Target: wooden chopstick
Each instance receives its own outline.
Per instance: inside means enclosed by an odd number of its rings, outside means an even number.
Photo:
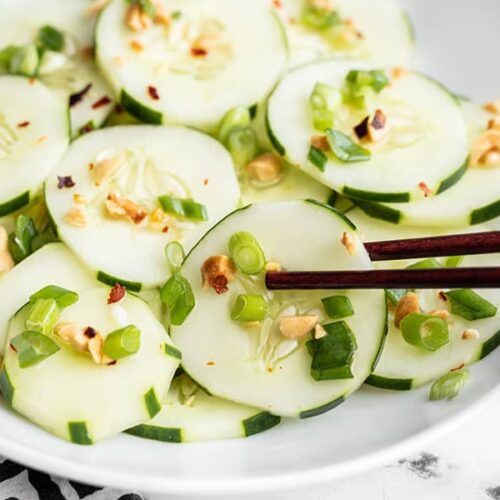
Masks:
[[[266,287],[271,290],[355,289],[408,288],[420,289],[425,288],[459,288],[463,287],[482,288],[500,288],[500,267],[482,267],[480,268],[446,268],[352,271],[300,271],[270,272],[266,274]],[[483,254],[500,252],[500,231],[493,231],[471,234],[462,234],[447,236],[365,243],[365,247],[373,261],[395,260],[444,256]]]
[[[468,234],[461,234],[438,237],[433,237],[365,243],[365,247],[369,254],[372,261],[396,260],[405,259],[463,255],[484,254],[500,252],[500,231],[493,231],[489,232],[484,232]]]
[[[266,285],[269,290],[303,290],[326,289],[364,289],[407,288],[415,289],[438,288],[500,288],[500,267],[485,267],[483,268],[444,268],[422,269],[384,270],[352,271],[283,272],[267,272],[266,277]]]

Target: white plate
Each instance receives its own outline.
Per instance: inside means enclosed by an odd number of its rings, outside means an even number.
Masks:
[[[394,393],[368,388],[362,390],[337,409],[323,416],[305,421],[289,422],[269,432],[244,440],[187,445],[171,445],[122,436],[92,447],[78,447],[54,438],[0,406],[0,453],[27,465],[84,482],[152,492],[175,494],[192,494],[198,497],[228,493],[244,493],[285,488],[346,476],[394,460],[455,428],[477,411],[500,390],[500,349],[472,369],[472,381],[454,402],[432,403],[427,402],[428,388],[407,393]],[[500,69],[494,57],[495,49],[500,47],[500,33],[497,28],[500,6],[497,0],[439,0],[405,0],[416,24],[422,58],[420,65],[459,93],[483,100],[499,97]]]

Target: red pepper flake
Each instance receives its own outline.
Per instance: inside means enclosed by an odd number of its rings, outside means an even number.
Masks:
[[[84,334],[87,338],[91,339],[97,336],[97,331],[93,328],[89,326],[85,329]]]
[[[86,134],[95,130],[95,125],[93,121],[89,121],[88,123],[83,126],[79,129],[79,135],[83,135]]]
[[[360,140],[368,136],[369,116],[366,116],[360,123],[353,128],[354,131],[356,135]]]
[[[17,353],[17,350],[11,342],[10,345],[9,343],[11,349],[15,352]]]
[[[67,188],[71,188],[75,186],[76,184],[74,180],[73,180],[71,176],[57,176],[58,182],[57,186],[59,190],[60,189]]]
[[[19,128],[25,128],[29,126],[30,125],[30,121],[25,121],[20,123],[16,126]]]
[[[215,366],[215,362],[214,361],[210,361],[206,363],[208,367],[209,366]]]
[[[385,128],[387,120],[386,116],[381,109],[377,109],[375,112],[373,120],[371,122],[371,127],[376,130],[380,130],[384,128]]]
[[[160,98],[158,91],[156,88],[156,87],[149,85],[147,88],[149,95],[153,100],[159,100]]]
[[[117,360],[114,360],[108,363],[107,362],[107,366],[113,366],[117,364]]]
[[[34,85],[36,81],[37,80],[33,77],[30,77],[28,81],[30,85]]]
[[[445,292],[441,291],[438,294],[439,299],[441,299],[441,300],[446,302],[448,300],[446,295]]]
[[[88,59],[92,59],[94,56],[94,47],[90,46],[85,46],[81,48],[80,52],[81,56]]]
[[[424,196],[427,197],[431,194],[432,194],[432,191],[425,182],[420,182],[418,185],[419,189],[424,192]]]
[[[168,233],[170,228],[168,227],[170,226],[166,226],[162,229],[162,233],[166,233],[164,234]]]
[[[95,163],[91,163],[88,165],[88,168],[91,172],[95,167]]]
[[[268,370],[267,371],[270,373],[274,372],[272,371],[274,370],[270,367],[266,369]]]
[[[110,291],[110,292],[107,303],[109,304],[113,304],[118,302],[122,300],[124,297],[126,293],[126,288],[120,284],[116,283]]]
[[[207,186],[209,182],[209,179],[204,179],[203,183],[205,187],[206,186]]]
[[[464,369],[465,363],[462,363],[462,364],[456,367],[451,369],[450,371],[452,372],[461,370],[463,367]]]
[[[111,99],[108,96],[104,96],[101,98],[92,105],[92,109],[97,109],[107,105],[111,103]]]
[[[121,104],[116,104],[115,109],[114,108],[115,113],[120,114],[124,113],[124,109]]]
[[[93,84],[89,83],[83,88],[83,89],[69,96],[69,106],[72,107],[82,101],[85,96],[90,90]]]
[[[220,295],[221,294],[228,292],[229,288],[228,287],[228,281],[226,277],[222,275],[220,275],[215,277],[210,281],[210,285],[212,286],[216,293]]]
[[[194,57],[205,57],[208,55],[208,51],[205,49],[201,47],[192,47],[191,50],[191,55]]]

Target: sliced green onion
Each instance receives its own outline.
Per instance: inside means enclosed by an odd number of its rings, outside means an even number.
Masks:
[[[52,26],[46,25],[39,30],[37,37],[37,43],[40,48],[44,50],[48,50],[56,52],[60,52],[64,50],[65,45],[65,41],[64,36],[61,32]]]
[[[497,313],[497,306],[488,301],[471,289],[460,289],[451,291],[445,293],[445,295],[450,302],[451,308],[451,312],[468,320],[476,320],[485,318],[494,317]]]
[[[326,336],[319,339],[314,339],[307,342],[306,346],[309,353],[313,358],[311,366],[311,376],[317,381],[353,378],[352,366],[357,346],[356,340],[353,333],[344,321],[336,322],[322,325],[327,334]]]
[[[367,104],[367,100],[370,95],[379,93],[390,83],[384,71],[380,70],[363,71],[361,70],[351,70],[346,77],[344,93],[344,99],[350,104],[359,108],[364,108]]]
[[[199,221],[204,221],[208,220],[208,214],[205,206],[194,201],[194,200],[187,198],[178,198],[166,195],[163,195],[158,198],[160,204],[163,210],[167,213],[173,214],[184,218]]]
[[[241,231],[232,235],[229,241],[229,249],[230,255],[234,263],[238,270],[246,274],[253,275],[260,273],[264,269],[266,262],[265,256],[263,251],[256,239],[251,233]]]
[[[178,326],[182,324],[194,308],[196,304],[195,298],[189,281],[179,273],[174,273],[166,283],[161,290],[160,295],[162,302],[168,307],[170,318],[170,323],[173,325]]]
[[[58,286],[50,285],[43,288],[30,296],[29,301],[31,304],[35,304],[39,299],[54,299],[58,307],[61,311],[75,304],[79,299],[79,297],[77,293]]]
[[[59,346],[49,337],[41,333],[34,331],[26,331],[11,339],[10,344],[14,348],[18,355],[18,361],[20,368],[26,368],[37,364],[60,350]]]
[[[240,294],[237,298],[235,303],[231,312],[231,318],[236,321],[245,322],[262,321],[265,317],[268,310],[268,306],[266,301],[263,296],[257,295],[252,295]]]
[[[38,332],[46,335],[50,334],[58,320],[60,315],[60,310],[55,299],[51,298],[46,299],[40,298],[34,302],[26,319],[26,327],[28,330]]]
[[[185,253],[182,244],[177,241],[172,241],[166,245],[165,250],[165,254],[167,262],[169,269],[172,274],[179,271],[180,268],[185,257]]]
[[[408,290],[406,289],[387,289],[385,290],[386,298],[392,305],[396,306],[399,302],[401,298],[405,296],[408,292]]]
[[[32,245],[34,237],[37,235],[37,230],[34,222],[32,218],[22,214],[17,217],[15,225],[14,232],[9,235],[9,250],[12,255],[15,262],[18,263],[22,261],[32,253]]]
[[[30,77],[36,74],[39,64],[39,55],[37,47],[33,44],[29,44],[18,49],[10,59],[10,73],[14,74],[18,74]]]
[[[333,319],[340,319],[354,315],[354,311],[350,300],[347,296],[339,295],[333,295],[322,299],[322,303],[325,310],[329,317]]]
[[[339,131],[328,129],[326,132],[326,136],[331,149],[336,158],[342,162],[349,163],[367,161],[370,159],[371,155],[370,151],[354,142],[351,138]]]
[[[455,268],[460,266],[463,261],[465,257],[466,256],[451,256],[446,258],[444,265],[448,268]]]
[[[104,341],[103,350],[104,354],[105,354],[114,360],[118,360],[136,353],[139,351],[141,343],[141,332],[135,325],[130,325],[117,330],[107,335]]]
[[[404,317],[401,321],[400,327],[404,340],[409,344],[427,351],[435,351],[445,345],[449,342],[449,331],[447,322],[441,318],[419,313],[414,313]]]
[[[407,269],[430,269],[441,268],[443,267],[439,261],[437,259],[433,258],[429,258],[417,262],[411,265],[407,266]]]
[[[334,111],[340,105],[342,100],[342,96],[340,92],[332,86],[322,83],[316,83],[316,84],[310,97],[310,104],[314,110],[325,110]]]
[[[313,110],[313,125],[315,129],[321,132],[325,132],[328,129],[332,128],[334,124],[334,112],[325,109],[321,110]]]
[[[301,21],[304,26],[312,30],[319,31],[325,31],[340,23],[341,21],[340,17],[336,11],[334,10],[318,8],[311,5],[308,5],[302,10]]]
[[[251,162],[257,155],[259,150],[257,138],[255,133],[252,129],[247,127],[248,128],[236,128],[229,133],[226,145],[233,159],[234,163],[238,166],[244,166]]]
[[[308,154],[308,158],[309,162],[313,164],[316,167],[322,172],[324,172],[328,159],[325,153],[319,149],[311,146]]]
[[[54,234],[51,228],[49,227],[42,233],[35,235],[32,241],[31,248],[31,252],[33,253],[45,246],[45,245],[59,241],[57,237]]]
[[[429,399],[432,401],[455,398],[469,379],[469,372],[466,368],[461,370],[451,372],[443,376],[433,383],[430,393]]]
[[[250,128],[251,120],[251,115],[249,109],[243,106],[239,106],[229,110],[223,118],[219,127],[218,136],[219,141],[226,145],[230,133],[235,129]]]
[[[10,45],[0,50],[0,72],[10,72],[10,64],[13,57],[16,54],[20,47],[18,46]]]

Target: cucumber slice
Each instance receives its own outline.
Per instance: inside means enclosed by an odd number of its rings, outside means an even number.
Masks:
[[[116,434],[153,417],[159,410],[179,361],[165,353],[165,344],[172,344],[168,335],[143,301],[129,294],[117,304],[107,305],[109,289],[101,287],[79,294],[78,302],[61,313],[60,321],[73,321],[80,325],[90,324],[105,337],[109,332],[133,323],[141,332],[141,346],[138,352],[132,356],[121,359],[113,365],[98,365],[87,355],[78,353],[66,344],[53,337],[59,344],[60,350],[33,367],[20,368],[17,354],[12,348],[7,349],[2,370],[4,382],[9,381],[8,399],[13,409],[50,433],[78,444],[90,444]],[[25,330],[24,323],[28,308],[22,308],[10,322],[8,340]],[[2,387],[5,396],[5,382]]]
[[[296,67],[300,65],[333,56],[364,59],[382,65],[407,65],[412,55],[414,47],[414,37],[412,27],[406,14],[401,9],[399,4],[391,0],[339,0],[334,3],[335,8],[343,19],[349,19],[353,21],[355,27],[363,36],[363,40],[349,45],[336,44],[330,41],[324,32],[306,29],[300,20],[307,0],[284,0],[275,4],[276,11],[285,27],[290,46],[290,67]]]
[[[287,201],[293,200],[314,199],[327,204],[332,195],[332,190],[321,184],[292,166],[286,165],[283,170],[282,176],[277,183],[270,185],[262,185],[249,179],[243,174],[240,177],[240,187],[242,195],[242,202],[244,205],[256,203]]]
[[[61,104],[45,86],[37,81],[15,76],[0,76],[1,113],[0,118],[0,217],[10,214],[27,205],[41,186],[43,182],[60,160],[68,144],[68,129],[67,108]]]
[[[190,281],[196,296],[197,306],[181,327],[172,327],[171,333],[177,345],[184,350],[182,363],[186,372],[213,395],[240,403],[257,407],[276,415],[296,417],[307,417],[324,412],[336,406],[360,386],[372,370],[385,334],[386,308],[383,291],[346,291],[356,314],[344,319],[355,335],[358,347],[353,367],[354,378],[316,382],[311,376],[311,358],[302,340],[297,344],[284,340],[277,328],[278,320],[266,319],[260,326],[274,326],[271,336],[265,337],[266,327],[261,331],[248,329],[230,319],[230,310],[238,293],[265,294],[262,284],[239,274],[238,279],[229,283],[229,292],[221,295],[203,288],[200,277],[200,267],[209,256],[227,254],[229,237],[243,229],[253,234],[265,253],[268,260],[278,262],[287,269],[368,269],[371,264],[357,237],[355,227],[331,208],[313,201],[294,201],[280,203],[253,205],[233,213],[208,232],[187,257],[181,273]],[[325,319],[320,300],[331,292],[267,293],[278,301],[272,307],[271,316],[301,314],[314,311],[319,320]],[[343,232],[351,233],[357,250],[354,255],[350,255],[340,242]],[[304,253],[304,242],[308,247]]]
[[[0,279],[0,295],[2,299],[2,306],[0,310],[0,354],[3,354],[6,342],[8,323],[10,319],[26,302],[28,297],[39,290],[49,285],[55,285],[78,292],[82,292],[94,288],[97,284],[89,272],[83,268],[77,258],[61,243],[53,243],[45,246],[27,258],[17,265]]]
[[[168,271],[164,256],[164,247],[170,241],[178,239],[188,250],[209,227],[237,206],[240,194],[231,158],[218,142],[199,132],[187,128],[140,126],[106,128],[87,135],[74,142],[57,170],[46,185],[46,199],[48,208],[60,237],[97,275],[99,280],[112,285],[118,281],[135,291],[159,286],[168,278]],[[158,206],[157,197],[168,194],[182,198],[191,198],[206,207],[210,219],[204,222],[183,221],[173,216],[156,228],[150,228],[151,215]],[[110,191],[141,204],[148,212],[148,216],[138,225],[129,220],[111,218],[103,208]],[[88,166],[103,159],[125,154],[126,161],[117,174],[97,187]],[[64,218],[74,205],[74,194],[82,195],[89,203],[83,206],[89,222],[83,227],[75,227]],[[58,189],[56,175],[71,176],[76,185],[71,189]]]
[[[238,404],[208,395],[202,390],[186,375],[182,375],[173,381],[162,409],[151,421],[129,429],[127,433],[143,438],[166,442],[194,442],[247,437],[267,430],[279,424],[280,418],[258,409]]]
[[[403,204],[377,204],[360,202],[359,206],[369,215],[395,223],[418,226],[463,226],[484,223],[500,215],[500,185],[498,181],[500,171],[499,167],[482,168],[478,167],[469,167],[460,181],[451,188],[438,196]],[[462,105],[469,131],[469,138],[471,143],[485,131],[488,121],[492,116],[477,105],[469,101],[462,101]]]
[[[495,317],[473,321],[468,321],[458,315],[452,315],[449,324],[449,344],[432,353],[421,350],[405,342],[400,330],[396,328],[391,313],[389,317],[389,330],[380,360],[371,376],[367,380],[368,384],[387,389],[396,390],[406,390],[413,389],[432,381],[453,370],[465,365],[469,365],[483,358],[495,349],[500,343],[500,316],[498,312]],[[439,298],[439,290],[418,291],[422,308],[426,311],[441,309],[449,309],[445,302]],[[500,266],[500,254],[486,256],[467,256],[460,266]],[[500,292],[495,289],[482,289],[477,291],[481,296],[496,306],[500,306]],[[472,338],[465,340],[462,337],[463,332],[470,329],[479,331],[479,338]]]
[[[130,113],[147,122],[191,125],[209,131],[215,131],[224,114],[235,106],[252,106],[265,98],[279,77],[286,64],[287,55],[286,42],[280,25],[265,0],[256,0],[249,2],[235,2],[231,0],[172,0],[159,3],[170,12],[179,11],[180,16],[172,21],[171,30],[156,24],[140,33],[129,30],[124,21],[129,4],[123,0],[113,0],[100,18],[96,33],[97,59],[102,71],[121,98],[122,104]],[[191,53],[197,39],[202,40],[205,35],[217,39],[215,47],[202,56]],[[131,45],[133,39],[145,47],[138,53]]]
[[[97,71],[91,55],[85,55],[94,44],[93,36],[96,16],[88,14],[89,0],[72,0],[68,2],[60,2],[60,0],[49,0],[42,2],[35,0],[21,0],[14,2],[7,0],[0,0],[0,49],[9,45],[23,45],[33,42],[39,29],[46,25],[52,26],[64,33],[67,45],[63,53],[52,53],[51,63],[40,67],[42,81],[57,93],[66,106],[70,95],[80,92],[89,85],[92,85],[79,102],[70,108],[70,116],[73,137],[79,136],[83,129],[100,127],[112,109],[113,94],[106,82]],[[109,102],[100,100],[104,97],[108,98]]]
[[[465,162],[468,155],[468,144],[465,124],[458,101],[443,86],[417,73],[410,73],[395,80],[372,100],[369,111],[357,112],[347,106],[343,106],[336,112],[342,132],[349,133],[368,114],[373,115],[375,109],[381,108],[388,118],[388,123],[393,123],[388,141],[372,148],[371,158],[367,161],[354,163],[345,163],[329,158],[323,172],[308,160],[311,136],[318,134],[314,130],[309,98],[316,83],[323,82],[341,88],[349,71],[353,69],[367,69],[366,64],[349,61],[328,61],[297,69],[284,78],[274,91],[269,100],[267,116],[269,134],[276,150],[291,163],[298,166],[310,175],[340,193],[365,200],[403,202],[423,198],[425,194],[419,186],[422,182],[435,194],[448,188],[459,179],[465,170]]]

